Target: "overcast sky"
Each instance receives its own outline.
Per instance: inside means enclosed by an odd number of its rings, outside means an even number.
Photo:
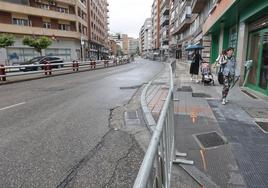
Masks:
[[[151,13],[151,6],[153,2],[153,0],[108,0],[109,4],[109,13],[110,19],[109,17],[110,26],[109,24],[110,29],[110,32],[116,33],[117,32],[128,34],[131,37],[139,38],[139,31],[145,20],[145,19],[150,17]]]

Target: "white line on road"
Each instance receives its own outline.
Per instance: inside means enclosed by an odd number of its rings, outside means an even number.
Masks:
[[[25,104],[27,102],[22,102],[20,103],[19,103],[9,106],[2,108],[0,110],[1,111],[15,107]]]

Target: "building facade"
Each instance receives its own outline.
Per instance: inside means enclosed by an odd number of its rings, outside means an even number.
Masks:
[[[153,48],[152,47],[152,20],[151,18],[147,18],[144,23],[142,27],[141,28],[139,36],[140,36],[140,52],[142,56],[147,57],[148,57],[150,53],[151,53]]]
[[[162,0],[160,4],[160,56],[163,57],[168,57],[169,53],[169,17],[170,19],[169,12],[170,0]]]
[[[191,55],[185,50],[187,46],[192,44],[199,45],[197,44],[204,46],[204,48],[201,52],[202,57],[205,61],[209,62],[210,58],[210,42],[211,40],[209,35],[203,35],[202,31],[202,27],[206,19],[209,15],[210,9],[212,4],[214,0],[175,0],[170,3],[171,11],[171,15],[170,20],[171,18],[170,26],[171,30],[170,35],[170,48],[174,58],[185,60],[189,60]]]
[[[139,50],[139,39],[134,39],[136,38],[129,37],[128,40],[128,47],[129,45],[128,50],[128,55],[133,55],[137,54],[137,53]]]
[[[152,20],[152,45],[153,49],[155,52],[159,52],[160,44],[160,6],[161,0],[154,0],[152,6],[151,16]]]
[[[267,14],[268,10],[268,1],[238,0],[231,0],[217,1],[215,0],[211,7],[210,15],[206,20],[203,26],[203,35],[211,35],[211,53],[210,62],[213,63],[222,49],[225,49],[229,47],[234,47],[237,61],[237,67],[240,71],[240,83],[245,83],[246,86],[258,92],[268,95],[268,18]],[[245,69],[244,62],[247,60],[253,60],[253,64],[248,76],[248,80],[245,80],[247,73]]]
[[[108,35],[109,37],[108,31],[109,33],[108,24],[108,8],[109,4],[108,4],[107,0],[100,0],[96,1],[92,0],[89,0],[88,7],[88,18],[89,22],[88,26],[89,28],[88,33],[89,41],[87,51],[87,56],[88,58],[97,59],[101,59],[106,58],[109,54],[109,42]]]
[[[13,34],[16,39],[14,46],[8,47],[6,50],[2,49],[0,54],[2,59],[8,59],[9,63],[22,62],[39,55],[35,50],[23,45],[22,40],[24,36],[46,36],[52,39],[53,41],[52,45],[47,49],[43,51],[43,55],[55,55],[67,60],[78,59],[82,57],[82,53],[81,38],[88,41],[87,32],[88,29],[87,24],[87,6],[86,1],[77,1],[71,0],[67,1],[59,0],[52,1],[22,0],[5,0],[0,2],[0,33],[4,33]]]

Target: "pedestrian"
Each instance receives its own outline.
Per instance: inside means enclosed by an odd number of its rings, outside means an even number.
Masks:
[[[202,60],[203,60],[198,50],[197,51],[196,49],[192,55],[192,60],[190,68],[191,80],[193,81],[194,78],[193,78],[195,74],[196,79],[196,83],[200,82],[199,81],[198,78],[199,70],[199,66]]]
[[[221,54],[220,53],[216,60],[214,64],[214,68],[216,68],[216,73],[217,75],[219,71],[219,67],[220,68],[223,63],[224,65],[224,63],[226,60],[226,50],[223,50]]]
[[[235,75],[236,62],[235,58],[233,54],[234,52],[234,48],[230,47],[226,50],[226,60],[224,61],[222,61],[221,65],[223,77],[223,82],[222,99],[222,104],[224,105],[229,101],[226,99],[229,92],[230,86],[233,81],[234,81]]]

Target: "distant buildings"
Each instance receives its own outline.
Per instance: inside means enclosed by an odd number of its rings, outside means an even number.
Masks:
[[[136,54],[137,50],[138,47],[139,49],[139,39],[131,38],[133,37],[128,37],[128,35],[126,34],[116,33],[111,35],[111,38],[116,42],[118,51],[117,52],[118,55],[129,55]]]
[[[128,55],[133,55],[138,53],[139,51],[139,39],[131,38],[131,36],[128,40],[128,47],[129,45],[128,50]]]
[[[151,18],[147,18],[144,23],[141,29],[139,34],[140,38],[140,51],[141,55],[148,55],[148,53],[152,51],[153,47],[152,46],[152,20]]]

